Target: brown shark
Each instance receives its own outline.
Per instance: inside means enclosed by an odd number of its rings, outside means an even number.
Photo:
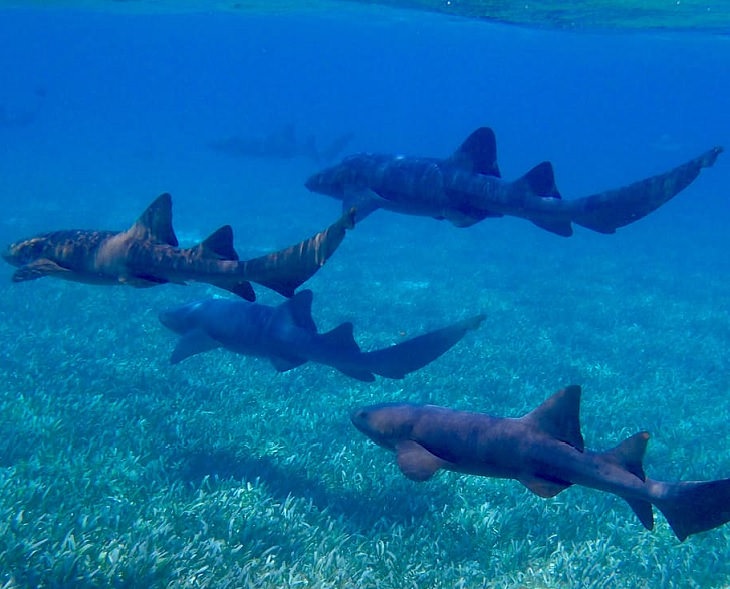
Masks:
[[[233,245],[233,233],[229,224],[220,228],[195,247],[180,249],[172,224],[172,197],[166,193],[158,197],[127,231],[63,230],[43,234],[11,244],[2,255],[7,262],[18,268],[12,276],[13,282],[23,282],[48,276],[85,283],[109,285],[125,284],[137,287],[149,287],[167,283],[184,284],[191,281],[208,283],[232,292],[248,300],[256,300],[250,281],[258,283],[289,297],[327,261],[342,241],[347,230],[353,227],[354,211],[349,211],[328,228],[305,240],[288,248],[246,261],[240,261]]]
[[[573,234],[573,223],[597,232],[609,234],[646,216],[673,198],[692,183],[704,168],[712,167],[723,148],[718,146],[664,173],[635,182],[627,186],[574,199],[563,199],[556,185],[552,164],[544,161],[514,181],[502,180],[497,160],[496,138],[492,129],[483,126],[473,132],[450,157],[444,159],[373,153],[360,153],[349,156],[340,163],[316,173],[307,180],[305,185],[311,191],[327,195],[342,201],[343,210],[356,208],[358,221],[378,209],[445,220],[459,227],[467,227],[487,218],[511,216],[527,219],[542,229],[566,237]]]
[[[387,404],[361,408],[352,413],[351,420],[358,429],[378,444],[396,453],[398,465],[405,476],[416,481],[425,481],[440,469],[481,476],[517,479],[540,497],[549,498],[576,484],[612,493],[624,498],[647,529],[653,529],[653,504],[665,515],[677,538],[681,540],[692,534],[712,529],[730,521],[730,479],[695,482],[664,482],[646,478],[642,463],[649,436],[647,432],[636,433],[608,452],[593,452],[585,449],[579,423],[580,387],[572,385],[556,393],[536,409],[520,418],[501,418],[479,413],[464,412],[431,405]]]

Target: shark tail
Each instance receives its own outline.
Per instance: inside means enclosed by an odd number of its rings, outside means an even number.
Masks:
[[[596,194],[571,201],[571,206],[575,209],[572,218],[573,222],[597,232],[609,234],[614,232],[619,228],[639,220],[669,201],[694,181],[702,169],[712,166],[724,148],[716,147],[701,155],[667,172],[642,180],[621,188]]]
[[[626,439],[615,448],[603,454],[604,458],[621,466],[646,483],[651,490],[651,500],[625,498],[646,529],[654,529],[653,503],[664,515],[678,539],[682,541],[690,535],[712,529],[730,521],[730,479],[696,482],[667,482],[648,480],[644,473],[642,462],[649,436],[648,432],[640,432]]]
[[[685,540],[689,535],[713,529],[730,521],[730,479],[712,481],[667,483],[659,482],[655,483],[661,486],[659,492],[662,497],[654,501],[658,509],[663,513],[675,534],[680,541]]]
[[[392,379],[400,379],[432,362],[449,350],[465,336],[467,332],[478,328],[486,316],[478,315],[454,324],[416,337],[381,350],[362,353],[363,366],[367,367],[373,373]]]
[[[247,279],[271,289],[286,297],[292,297],[295,290],[315,274],[332,255],[343,240],[347,230],[354,228],[355,209],[347,211],[334,223],[324,230],[305,240],[285,249],[242,262],[242,273]]]

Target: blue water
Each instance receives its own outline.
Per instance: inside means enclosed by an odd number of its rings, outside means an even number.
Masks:
[[[244,258],[289,245],[323,228],[339,215],[339,202],[306,191],[302,182],[319,167],[312,160],[234,157],[209,149],[210,142],[231,136],[262,137],[293,123],[299,136],[314,135],[322,146],[347,131],[355,135],[345,151],[379,151],[445,157],[474,129],[487,124],[496,131],[502,176],[514,179],[544,159],[552,161],[563,198],[581,197],[665,171],[718,144],[730,148],[730,38],[706,35],[573,33],[541,31],[383,9],[350,8],[325,14],[259,15],[250,13],[122,14],[46,9],[0,11],[0,102],[7,117],[0,127],[0,241],[7,242],[47,230],[65,228],[125,229],[160,192],[173,193],[175,226],[182,241],[193,243],[226,222],[234,227],[237,249]],[[387,344],[401,331],[415,332],[482,311],[492,319],[463,351],[402,383],[350,390],[347,378],[325,371],[291,372],[286,384],[318,391],[341,420],[317,435],[333,437],[331,457],[343,447],[387,470],[386,488],[398,475],[392,461],[348,429],[349,402],[336,401],[344,389],[359,403],[396,400],[426,401],[512,415],[533,407],[569,380],[586,384],[588,441],[609,446],[640,426],[665,436],[649,449],[655,475],[717,478],[730,476],[724,401],[728,391],[727,341],[730,336],[728,239],[730,158],[726,153],[678,197],[645,219],[606,237],[579,228],[571,239],[559,238],[518,219],[490,219],[465,230],[434,220],[377,212],[357,227],[309,285],[315,290],[315,313],[324,328],[352,319],[365,348]],[[59,368],[41,352],[72,336],[74,326],[112,341],[109,331],[140,315],[116,356],[121,370],[99,381],[80,375],[77,389],[101,392],[126,379],[125,361],[155,366],[147,393],[156,399],[160,382],[179,377],[192,384],[202,363],[174,373],[164,362],[172,341],[157,326],[153,313],[167,300],[174,305],[202,292],[164,286],[154,292],[72,285],[47,280],[11,286],[9,265],[0,268],[2,306],[7,342],[25,338],[38,376],[48,387]],[[613,498],[590,513],[547,513],[567,527],[600,517],[603,510],[621,509],[625,554],[636,553],[631,537],[646,537],[628,509]],[[705,542],[704,558],[724,560],[726,529]],[[87,370],[105,354],[82,342],[72,357]],[[443,558],[472,563],[488,577],[488,565],[463,546]],[[42,310],[54,323],[44,334],[32,301],[63,300]],[[574,530],[569,535],[578,545],[605,537],[599,529]],[[721,587],[726,570],[697,572],[697,582]],[[423,516],[428,492],[399,482],[392,493],[415,493]],[[2,356],[5,373],[24,371],[23,353]],[[247,372],[236,379],[270,384],[275,375],[261,364],[261,374]],[[690,446],[707,443],[699,461],[674,449],[685,439]],[[552,546],[554,530],[548,521],[533,541]],[[211,391],[221,388],[211,367],[201,377]],[[662,556],[678,549],[665,527]],[[146,350],[136,358],[133,337],[144,338]],[[419,525],[411,521],[400,533],[416,537]],[[554,586],[570,586],[571,575],[561,573]],[[263,301],[277,302],[275,295],[258,290]],[[625,396],[620,409],[613,407],[613,394]],[[361,473],[376,487],[379,473]],[[625,587],[644,577],[624,577]],[[316,459],[307,472],[316,479]]]

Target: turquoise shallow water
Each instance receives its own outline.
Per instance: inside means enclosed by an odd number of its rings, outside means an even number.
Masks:
[[[162,286],[144,291],[42,280],[11,285],[9,265],[1,269],[0,446],[0,573],[4,587],[56,586],[325,587],[727,587],[729,525],[678,543],[660,514],[654,532],[645,531],[622,499],[587,489],[571,488],[550,501],[535,497],[518,483],[441,473],[428,483],[411,483],[398,472],[392,456],[363,438],[348,422],[352,407],[383,401],[426,402],[508,416],[522,415],[567,383],[583,385],[582,424],[588,448],[606,449],[643,428],[652,433],[645,461],[647,475],[663,480],[729,478],[727,344],[730,338],[727,238],[729,164],[725,153],[693,185],[653,215],[608,237],[582,230],[565,240],[517,219],[490,219],[464,230],[430,219],[375,213],[352,231],[327,265],[306,285],[314,291],[314,316],[323,331],[350,319],[363,349],[374,349],[476,313],[488,314],[482,327],[437,361],[405,379],[360,383],[316,364],[278,375],[268,363],[216,351],[169,366],[174,339],[156,320],[160,309],[215,293],[206,286]],[[293,124],[297,137],[315,136],[319,146],[352,132],[347,152],[366,150],[446,157],[476,126],[494,127],[503,177],[514,179],[542,160],[552,160],[561,192],[567,199],[618,186],[669,169],[711,147],[730,143],[725,97],[730,86],[728,38],[698,34],[582,34],[522,29],[430,15],[350,6],[340,12],[166,14],[4,9],[2,17],[0,160],[1,239],[5,242],[55,228],[125,228],[162,191],[172,192],[177,233],[187,245],[230,222],[242,258],[291,244],[329,224],[339,213],[338,202],[307,192],[302,183],[318,166],[303,155],[289,159],[236,157],[209,148],[225,138],[274,136]],[[278,296],[259,287],[261,301],[276,304]]]

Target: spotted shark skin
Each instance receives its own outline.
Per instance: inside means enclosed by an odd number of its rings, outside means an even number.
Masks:
[[[585,449],[579,421],[581,387],[573,385],[560,390],[533,411],[519,418],[505,418],[435,406],[395,403],[358,408],[350,415],[353,425],[377,444],[395,453],[399,468],[405,476],[415,481],[427,481],[440,469],[478,476],[516,479],[540,497],[551,498],[574,484],[615,494],[625,499],[645,527],[651,530],[654,525],[652,504],[663,513],[678,539],[682,541],[691,535],[718,527],[730,521],[730,479],[707,481],[665,482],[646,478],[642,464],[649,436],[648,432],[639,432],[607,452],[595,452]]]
[[[288,297],[329,259],[344,238],[346,231],[354,226],[354,211],[349,211],[325,230],[291,247],[246,261],[240,261],[233,245],[233,232],[229,225],[223,226],[194,248],[180,248],[172,224],[172,198],[166,193],[158,197],[129,229],[121,232],[89,230],[62,230],[39,235],[13,243],[3,253],[3,258],[17,269],[12,276],[12,282],[24,282],[48,276],[73,281],[101,285],[115,285],[124,284],[136,287],[150,287],[166,283],[185,284],[192,281],[211,284],[229,291],[247,300],[256,300],[251,281],[268,287]]]
[[[541,163],[513,182],[502,180],[497,162],[495,134],[490,128],[482,127],[473,132],[451,156],[445,159],[369,153],[361,153],[347,157],[340,163],[312,175],[305,184],[309,190],[342,200],[344,210],[356,207],[358,221],[380,208],[404,214],[426,216],[448,221],[459,227],[467,227],[490,217],[513,216],[523,218],[548,231],[566,237],[572,235],[574,223],[597,232],[609,234],[644,217],[670,200],[695,180],[702,169],[713,165],[722,148],[716,147],[693,159],[668,171],[621,188],[570,200],[563,199],[556,185],[552,165],[548,162]]]

